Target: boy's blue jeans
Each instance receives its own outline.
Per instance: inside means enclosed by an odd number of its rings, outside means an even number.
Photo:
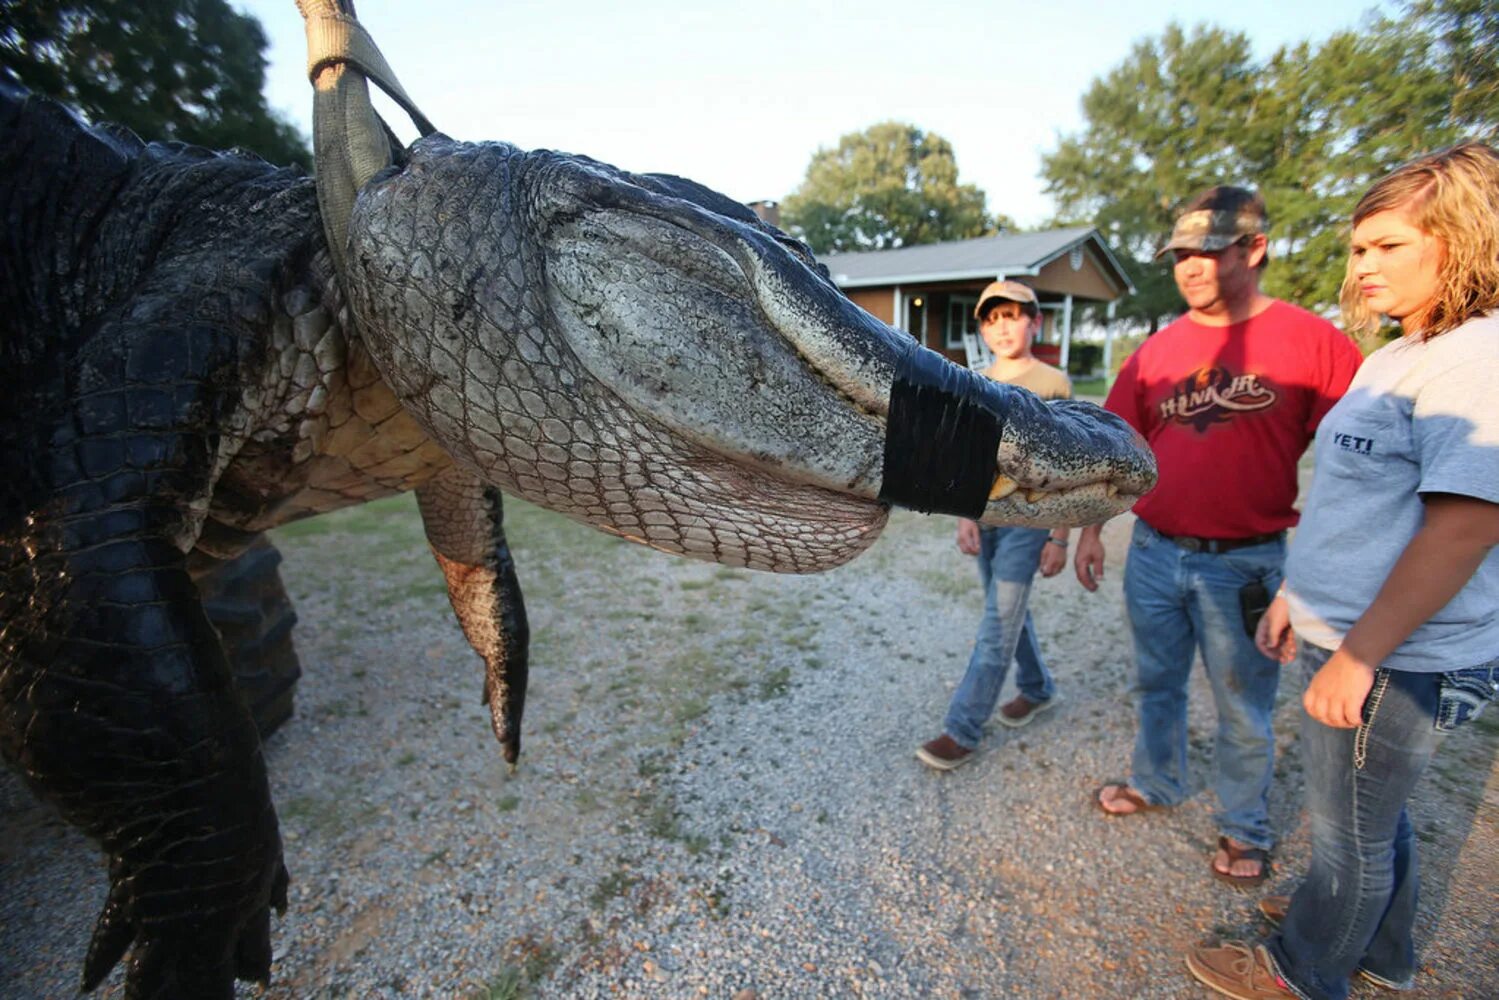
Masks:
[[[1136,521],[1125,571],[1124,592],[1135,648],[1138,727],[1130,784],[1155,805],[1176,805],[1188,797],[1187,734],[1188,683],[1195,652],[1200,649],[1217,708],[1215,788],[1220,806],[1215,818],[1221,832],[1244,844],[1269,850],[1275,840],[1268,816],[1268,794],[1273,772],[1274,746],[1271,723],[1281,666],[1258,651],[1245,628],[1239,600],[1240,587],[1258,578],[1271,594],[1279,587],[1285,548],[1284,539],[1216,554],[1188,551],[1162,536],[1143,521]]]
[[[1359,968],[1393,986],[1409,984],[1416,970],[1412,935],[1419,887],[1416,847],[1406,805],[1409,795],[1446,735],[1476,716],[1499,690],[1499,659],[1485,665],[1444,674],[1378,670],[1358,730],[1328,727],[1302,714],[1300,743],[1306,775],[1306,801],[1311,823],[1312,855],[1309,871],[1295,893],[1280,929],[1267,943],[1283,977],[1308,1000],[1342,1000],[1348,995],[1350,975]],[[1301,643],[1297,664],[1306,681],[1327,661],[1332,651]]]
[[[1053,678],[1043,662],[1028,604],[1029,593],[1049,530],[1021,527],[982,528],[980,533],[981,551],[976,560],[985,593],[985,607],[967,669],[950,703],[943,727],[959,745],[972,749],[981,742],[983,726],[993,714],[1012,659],[1018,663],[1016,683],[1021,693],[1034,702],[1048,701],[1055,693]]]

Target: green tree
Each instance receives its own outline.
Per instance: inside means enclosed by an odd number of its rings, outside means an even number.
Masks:
[[[1043,157],[1042,175],[1057,203],[1060,219],[1097,226],[1120,255],[1137,291],[1117,305],[1118,319],[1153,329],[1160,320],[1181,310],[1170,274],[1151,259],[1171,228],[1175,207],[1195,191],[1218,182],[1250,183],[1242,168],[1245,109],[1252,106],[1258,90],[1257,69],[1247,35],[1203,26],[1188,32],[1173,23],[1159,38],[1137,42],[1124,62],[1091,85],[1081,101],[1086,125],[1082,133],[1063,137],[1055,151]]]
[[[1265,287],[1269,293],[1317,308],[1335,305],[1346,262],[1347,222],[1359,197],[1376,179],[1413,157],[1469,137],[1492,139],[1499,124],[1499,103],[1491,100],[1485,109],[1472,100],[1472,89],[1481,83],[1485,69],[1475,72],[1463,39],[1486,19],[1490,38],[1496,33],[1499,13],[1478,3],[1437,1],[1409,4],[1402,17],[1370,19],[1363,29],[1337,33],[1313,50],[1304,44],[1276,52],[1266,62],[1258,118],[1249,125],[1257,139],[1249,144],[1246,169],[1256,178],[1272,209],[1272,233],[1278,258],[1266,274]],[[1491,54],[1486,70],[1491,86],[1497,72]]]
[[[1042,172],[1064,218],[1098,225],[1118,248],[1139,292],[1120,304],[1120,318],[1150,328],[1182,310],[1167,266],[1150,259],[1169,231],[1176,206],[1195,192],[1214,183],[1238,183],[1262,189],[1270,209],[1272,249],[1263,287],[1270,293],[1313,308],[1334,306],[1344,267],[1347,220],[1358,197],[1373,180],[1412,157],[1467,137],[1493,139],[1499,131],[1498,9],[1488,0],[1411,0],[1397,17],[1370,17],[1362,27],[1335,34],[1320,45],[1285,46],[1260,63],[1253,59],[1246,36],[1202,25],[1188,32],[1173,24],[1159,38],[1138,43],[1123,64],[1095,82],[1082,101],[1086,125],[1044,158]]]
[[[223,0],[9,0],[0,7],[0,63],[9,77],[32,90],[70,104],[91,120],[118,122],[148,140],[174,139],[214,148],[243,147],[277,163],[298,163],[310,169],[311,157],[305,140],[296,128],[267,108],[262,94],[268,41],[257,19],[233,9]]]
[[[884,122],[860,132],[844,135],[834,149],[820,149],[813,157],[802,185],[781,202],[782,219],[789,231],[805,240],[816,253],[874,250],[973,237],[994,231],[985,213],[985,194],[975,186],[958,182],[958,170],[950,143],[940,136],[903,123]]]

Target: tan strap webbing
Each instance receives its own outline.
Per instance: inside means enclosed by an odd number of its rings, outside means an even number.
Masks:
[[[423,136],[436,130],[407,95],[373,41],[354,16],[352,0],[296,0],[305,21],[308,44],[308,75],[314,89],[314,160],[319,206],[333,261],[341,278],[345,272],[345,250],[350,217],[359,190],[369,179],[392,162],[391,142],[384,124],[375,111],[369,97],[368,81],[373,81],[410,116]]]

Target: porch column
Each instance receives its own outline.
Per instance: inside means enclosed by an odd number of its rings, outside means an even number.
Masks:
[[[904,297],[902,287],[897,285],[892,288],[892,327],[898,330],[906,331],[906,322],[904,314]]]
[[[1061,340],[1060,361],[1059,367],[1065,372],[1068,366],[1073,308],[1073,297],[1069,292],[1064,299],[1063,327]]]
[[[1116,316],[1117,300],[1111,300],[1108,304],[1106,316],[1105,333],[1105,340],[1103,350],[1103,366],[1106,386],[1112,388],[1112,342],[1114,338],[1114,323]]]

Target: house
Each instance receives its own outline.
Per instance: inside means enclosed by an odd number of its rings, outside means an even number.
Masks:
[[[961,364],[975,364],[969,348],[982,349],[973,315],[978,293],[992,280],[1008,278],[1025,282],[1038,292],[1044,326],[1033,350],[1042,359],[1065,368],[1069,354],[1076,305],[1087,301],[1108,303],[1133,292],[1134,287],[1097,230],[1088,226],[1022,233],[1007,233],[974,239],[867,252],[823,255],[819,260],[827,266],[834,282],[857,304],[886,323],[912,334],[919,342]]]

